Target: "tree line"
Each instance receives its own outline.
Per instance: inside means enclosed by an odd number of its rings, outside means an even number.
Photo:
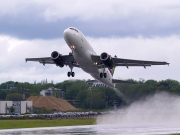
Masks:
[[[116,104],[118,106],[124,106],[147,97],[147,96],[155,94],[155,93],[165,91],[174,94],[179,95],[180,93],[180,84],[179,82],[175,80],[168,79],[166,80],[161,81],[151,80],[143,81],[129,80],[134,82],[137,84],[117,84],[116,86],[117,90],[121,92],[122,94],[120,97],[116,90],[115,92],[113,89],[105,87],[94,87],[90,90],[87,89],[92,85],[87,84],[84,80],[79,80],[71,81],[67,80],[59,83],[53,84],[53,82],[49,83],[36,83],[32,84],[27,82],[17,82],[11,81],[0,84],[0,99],[1,101],[6,100],[11,100],[16,101],[25,100],[29,97],[32,96],[36,96],[40,95],[40,91],[52,87],[60,89],[65,92],[65,100],[74,100],[79,101],[78,104],[74,104],[75,107],[87,109],[106,109],[110,107],[112,107]],[[7,89],[7,84],[12,84],[15,86]],[[128,99],[128,103],[127,101],[126,99]]]

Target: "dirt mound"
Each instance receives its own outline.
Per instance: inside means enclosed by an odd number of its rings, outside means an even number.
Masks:
[[[33,106],[36,107],[45,107],[47,109],[54,109],[58,111],[67,111],[78,110],[69,103],[65,100],[61,98],[56,98],[52,96],[32,96],[28,98],[27,101],[31,101],[33,102]]]

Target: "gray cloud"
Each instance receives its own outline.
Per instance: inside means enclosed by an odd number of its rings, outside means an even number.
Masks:
[[[41,21],[36,23],[28,24],[25,22],[20,21],[20,22],[13,23],[9,22],[12,19],[6,19],[0,20],[1,25],[0,29],[0,33],[2,34],[14,36],[23,39],[36,39],[40,38],[45,39],[51,39],[61,37],[63,37],[63,32],[66,28],[71,26],[76,27],[82,31],[85,35],[93,37],[139,37],[137,36],[149,37],[162,36],[179,35],[180,33],[179,29],[180,21],[178,20],[177,20],[173,22],[169,22],[165,25],[160,24],[160,22],[165,22],[164,20],[154,21],[153,18],[152,18],[146,22],[144,22],[148,20],[142,20],[138,19],[143,17],[138,17],[134,20],[130,18],[128,18],[123,20],[109,21],[99,21],[81,22],[77,20],[69,19],[64,20],[56,22],[49,23]],[[154,19],[157,20],[159,19]],[[141,21],[136,21],[139,20]]]
[[[61,37],[64,29],[70,26],[73,26],[79,28],[86,35],[93,37],[110,37],[114,36],[127,37],[127,36],[134,37],[140,36],[149,37],[160,36],[179,35],[180,19],[178,17],[180,13],[180,3],[178,0],[166,1],[161,0],[157,2],[150,0],[145,1],[141,0],[136,0],[136,3],[129,1],[121,1],[117,0],[109,1],[86,1],[78,0],[72,4],[72,1],[53,1],[48,0],[38,1],[25,1],[17,0],[15,1],[9,0],[1,2],[0,11],[0,34],[4,34],[14,36],[23,39],[36,39],[40,38],[45,39],[49,39]]]

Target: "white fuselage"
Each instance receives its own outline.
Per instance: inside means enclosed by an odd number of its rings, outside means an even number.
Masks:
[[[114,87],[114,84],[112,82],[112,76],[108,68],[105,68],[105,71],[103,72],[107,73],[107,77],[105,78],[100,78],[100,73],[104,70],[102,69],[98,69],[98,68],[94,63],[91,57],[91,55],[96,55],[95,51],[93,49],[90,45],[85,38],[85,37],[78,29],[70,27],[70,28],[65,29],[64,34],[64,38],[66,42],[72,51],[73,52],[73,56],[76,61],[85,72],[89,73],[92,77],[101,82],[111,87]]]

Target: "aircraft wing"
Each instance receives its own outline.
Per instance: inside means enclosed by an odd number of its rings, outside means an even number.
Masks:
[[[29,61],[33,61],[41,63],[44,65],[47,64],[55,64],[53,60],[52,61],[51,57],[45,57],[41,58],[26,58],[26,62]]]
[[[29,61],[33,61],[38,62],[44,65],[47,64],[56,64],[52,59],[51,57],[43,57],[41,58],[26,58],[26,62]],[[79,67],[79,64],[77,63],[72,55],[63,55],[61,56],[65,65],[70,65],[70,64],[74,67]]]
[[[117,58],[112,58],[113,62],[114,62],[115,66],[126,66],[128,68],[130,66],[143,66],[144,67],[154,65],[168,65],[170,64],[166,62],[152,61],[138,60],[127,59]]]
[[[152,61],[139,60],[127,59],[112,57],[112,59],[114,66],[126,66],[128,68],[130,66],[143,66],[145,69],[147,66],[156,65],[168,65],[170,64],[166,62]],[[103,64],[100,58],[100,56],[94,55],[91,56],[91,57],[94,62],[96,62],[101,63],[98,65],[102,65]]]

